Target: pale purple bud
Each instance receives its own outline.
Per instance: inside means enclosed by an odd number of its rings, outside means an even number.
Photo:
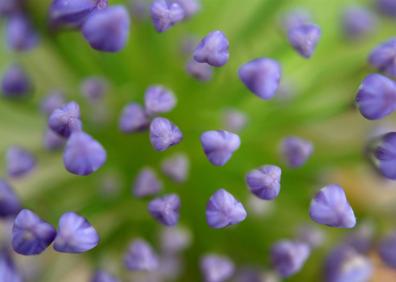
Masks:
[[[175,254],[180,252],[184,250],[190,246],[191,242],[191,233],[187,229],[179,227],[175,227],[169,228],[170,227],[162,229],[161,236],[160,235],[161,246],[162,250],[167,254]]]
[[[4,0],[0,1],[0,17],[4,16],[5,17],[11,16],[12,15],[20,11],[22,7],[22,0]]]
[[[168,158],[163,161],[161,166],[162,172],[172,180],[177,183],[181,183],[186,181],[188,177],[189,169],[190,163],[189,165],[189,160],[186,154],[181,153],[177,153]]]
[[[229,160],[232,156],[235,151],[240,147],[240,140],[239,136],[233,133],[223,130],[213,130],[211,131],[207,131],[202,134],[200,138],[201,144],[205,154],[210,162],[215,166],[224,166]]]
[[[325,239],[325,235],[323,231],[315,226],[308,224],[303,224],[303,225],[299,227],[297,233],[297,237],[298,241],[308,244],[311,248],[316,248],[320,246],[324,243]]]
[[[7,248],[3,247],[1,247],[0,252],[0,281],[9,282],[23,282],[23,279],[21,274],[18,270],[14,262],[10,252]]]
[[[376,5],[379,11],[383,14],[387,16],[394,17],[396,17],[396,1],[394,0],[376,0]]]
[[[162,182],[158,179],[157,175],[153,169],[149,167],[145,167],[139,172],[134,182],[133,187],[133,192],[134,196],[139,197],[151,196],[157,194],[162,188]]]
[[[246,182],[251,192],[258,197],[265,200],[271,200],[275,199],[278,195],[280,191],[280,186],[281,170],[279,167],[272,165],[266,165],[251,171],[247,174],[246,178]]]
[[[215,254],[210,254],[205,256],[201,260],[201,270],[203,274],[205,282],[222,282],[227,280],[231,278],[235,271],[235,267],[233,262],[228,258],[224,256],[220,256]]]
[[[238,71],[239,77],[246,87],[254,94],[260,98],[266,100],[270,99],[276,94],[279,87],[282,73],[281,68],[278,62],[274,60],[267,58],[259,58],[248,62],[240,67]]]
[[[183,135],[179,128],[169,120],[165,118],[158,117],[153,119],[150,125],[150,141],[156,151],[165,151],[170,147],[176,145],[182,141]]]
[[[374,232],[373,225],[367,222],[366,222],[362,224],[361,224],[358,229],[347,236],[345,240],[345,243],[349,246],[353,248],[358,252],[361,254],[368,254],[370,251],[373,244],[373,234]]]
[[[1,83],[1,89],[4,96],[9,97],[22,97],[28,95],[30,91],[31,93],[32,87],[30,79],[25,71],[18,65],[14,64],[9,67],[3,75]]]
[[[242,112],[235,109],[228,109],[224,112],[223,117],[223,124],[227,131],[228,130],[237,133],[244,129],[247,123],[247,116]]]
[[[371,143],[368,149],[369,156],[371,162],[381,175],[389,179],[396,180],[396,154],[395,156],[396,148],[396,132],[390,132],[374,139]]]
[[[55,151],[59,150],[63,148],[65,143],[65,139],[50,129],[47,129],[43,137],[43,144],[44,148],[50,151]]]
[[[222,31],[217,30],[207,34],[200,42],[196,48],[193,54],[194,60],[200,63],[206,63],[212,66],[216,67],[220,67],[224,65],[228,62],[229,56],[229,43],[227,38]]]
[[[313,152],[313,146],[311,142],[298,137],[288,137],[283,139],[281,143],[281,154],[283,158],[286,162],[287,166],[291,168],[295,168],[303,166],[306,162]]]
[[[306,10],[302,9],[297,9],[287,13],[284,17],[282,21],[282,24],[283,28],[286,32],[291,29],[311,22],[311,17],[310,13]]]
[[[368,58],[369,63],[377,69],[382,72],[392,77],[396,77],[396,38],[392,38],[387,41],[380,44],[375,48],[373,50],[370,54]]]
[[[149,16],[150,5],[148,1],[144,0],[131,0],[130,8],[130,12],[132,17],[132,19],[137,19],[138,21],[142,21],[148,18]]]
[[[157,198],[149,202],[148,209],[153,218],[154,218],[160,223],[166,226],[174,226],[179,222],[180,199],[177,194],[169,194],[164,196]]]
[[[66,212],[60,217],[58,225],[57,235],[54,242],[53,247],[56,251],[64,253],[83,253],[88,251],[94,248],[98,245],[99,241],[99,236],[94,227],[89,223],[87,219],[73,212]]]
[[[8,46],[11,50],[19,52],[28,51],[35,47],[38,43],[38,36],[32,26],[30,22],[26,16],[22,14],[15,14],[8,19],[6,29],[6,41]]]
[[[127,269],[131,271],[144,271],[149,272],[158,269],[159,265],[159,260],[157,254],[153,250],[149,244],[145,241],[141,239],[136,239],[130,244],[126,253],[124,257],[124,263]]]
[[[191,17],[196,14],[200,10],[201,6],[200,4],[200,0],[172,0],[172,2],[174,2],[180,5],[184,12],[184,19],[187,19]]]
[[[136,103],[132,103],[125,106],[122,111],[119,121],[119,127],[122,132],[127,133],[131,133],[143,131],[148,128],[149,124],[149,118],[142,106]]]
[[[5,180],[1,179],[0,180],[0,218],[4,218],[11,217],[15,216],[21,209],[21,204],[16,194],[13,189]]]
[[[146,91],[144,96],[146,112],[151,115],[170,112],[175,106],[177,101],[175,96],[172,91],[160,85],[155,85],[149,87]]]
[[[48,120],[48,127],[58,134],[66,138],[68,138],[72,133],[76,132],[80,132],[82,129],[82,123],[80,119],[80,109],[79,105],[75,102],[70,102],[59,108],[53,111]]]
[[[302,25],[296,27],[290,28],[288,32],[288,38],[289,42],[292,46],[299,54],[305,58],[310,58],[315,50],[321,36],[321,31],[320,27],[311,23],[306,24]]]
[[[357,6],[350,6],[344,10],[342,18],[343,30],[345,35],[347,39],[358,39],[370,34],[376,29],[377,24],[375,15],[369,10],[363,7]]]
[[[128,12],[124,6],[113,6],[108,8],[96,11],[89,16],[82,26],[82,33],[84,37],[93,49],[105,52],[117,52],[123,49],[128,41],[130,26],[130,21]]]
[[[320,224],[340,228],[353,228],[356,224],[356,218],[352,209],[346,197],[344,190],[340,186],[333,184],[331,184],[326,186],[319,190],[319,191],[312,200],[310,206],[309,214],[312,220]]]
[[[378,249],[378,252],[383,262],[387,265],[393,268],[396,268],[396,232],[392,232],[392,233],[388,235],[380,241]]]
[[[96,171],[105,163],[106,159],[106,152],[102,145],[98,141],[94,140],[91,136],[83,132],[76,132],[71,135],[66,144],[64,153],[63,158],[65,168],[70,172],[77,175],[84,176],[91,174]]]
[[[171,3],[165,0],[154,0],[151,6],[151,16],[153,24],[157,32],[164,32],[170,28],[177,23],[183,20],[184,16],[184,12],[181,6],[177,3]]]
[[[119,279],[118,279],[114,276],[108,272],[101,270],[97,270],[99,271],[96,271],[90,281],[91,282],[119,282]]]
[[[83,95],[84,96],[88,99],[93,102],[96,102],[102,99],[105,95],[108,89],[108,84],[104,77],[87,77],[81,84],[81,91]]]
[[[195,60],[190,60],[187,65],[187,71],[191,76],[197,80],[202,81],[208,81],[212,78],[212,74],[213,72],[212,68],[209,64],[196,62]]]
[[[210,198],[207,204],[206,211],[206,217],[208,225],[213,228],[222,228],[239,223],[246,219],[247,213],[242,203],[235,199],[233,195],[232,195],[224,189],[218,189]]]
[[[50,224],[44,221],[30,210],[24,209],[20,211],[15,219],[12,231],[12,246],[15,252],[24,255],[37,255],[43,252],[53,241],[56,235],[56,231],[54,227]]]
[[[7,172],[9,176],[17,178],[22,177],[26,175],[32,171],[36,165],[37,162],[35,157],[31,153],[24,149],[18,146],[11,146],[7,151],[6,156]]]
[[[50,116],[55,109],[60,108],[65,104],[65,99],[64,94],[62,91],[56,90],[52,90],[47,96],[42,99],[40,107],[41,111],[48,116]]]
[[[284,240],[276,243],[271,249],[271,258],[272,264],[280,276],[284,277],[288,277],[300,271],[303,266],[308,258],[310,253],[310,248],[307,244],[296,241],[290,241]]]

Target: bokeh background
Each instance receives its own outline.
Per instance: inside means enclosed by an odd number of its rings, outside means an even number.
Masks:
[[[38,157],[38,166],[29,176],[19,180],[10,180],[25,206],[33,210],[55,225],[60,215],[69,210],[76,211],[88,218],[100,233],[101,243],[95,250],[82,255],[55,254],[50,248],[39,257],[15,257],[21,269],[29,275],[27,281],[88,281],[93,269],[105,268],[115,273],[124,281],[138,281],[139,277],[133,277],[123,268],[122,257],[128,244],[133,238],[144,237],[158,250],[161,227],[147,212],[147,201],[132,197],[131,186],[139,170],[145,166],[151,166],[159,172],[161,161],[176,152],[186,153],[190,160],[190,173],[187,183],[176,185],[160,174],[166,192],[177,192],[182,200],[180,225],[190,229],[193,244],[181,255],[182,271],[176,281],[202,281],[199,266],[199,258],[210,251],[228,256],[239,266],[252,266],[270,271],[269,248],[279,239],[295,238],[298,227],[310,221],[308,210],[310,201],[316,190],[329,183],[338,183],[344,187],[360,224],[369,222],[373,227],[375,240],[395,227],[396,188],[394,184],[383,180],[374,173],[364,157],[363,152],[368,137],[380,127],[393,128],[394,116],[379,122],[365,121],[353,105],[356,91],[363,77],[373,71],[367,63],[367,57],[372,48],[395,34],[396,21],[379,15],[376,32],[363,40],[351,41],[343,36],[340,18],[345,8],[355,3],[374,9],[373,1],[317,0],[202,0],[202,10],[188,21],[177,25],[163,34],[156,33],[149,18],[133,18],[129,43],[122,52],[115,54],[100,53],[90,48],[79,33],[71,32],[51,33],[47,26],[47,12],[51,0],[27,1],[29,14],[41,35],[40,45],[31,52],[18,54],[9,51],[2,38],[0,46],[0,72],[15,62],[22,63],[34,82],[34,95],[24,101],[0,100],[0,155],[5,156],[6,149],[15,144],[31,150]],[[63,168],[62,153],[49,153],[43,148],[42,141],[47,119],[38,111],[41,99],[55,88],[65,91],[67,99],[80,102],[85,130],[102,143],[108,154],[108,161],[98,172],[86,177],[73,176]],[[133,101],[142,102],[144,91],[151,84],[162,84],[173,90],[179,100],[176,109],[165,115],[177,124],[185,135],[181,144],[163,153],[154,151],[146,133],[126,135],[118,130],[118,119],[124,105]],[[185,72],[187,57],[181,51],[183,42],[190,37],[200,38],[215,28],[224,31],[230,41],[230,61],[226,66],[215,71],[213,79],[206,83],[197,82]],[[225,167],[212,167],[202,152],[198,136],[204,131],[224,128],[223,115],[228,108],[237,109],[247,114],[248,123],[240,134],[242,145]],[[282,90],[272,101],[262,101],[248,91],[237,78],[237,69],[244,62],[262,56],[279,60],[283,67]],[[322,27],[322,38],[312,59],[304,60],[290,47],[280,25],[282,14],[296,8],[306,8],[313,16],[313,20]],[[249,214],[247,220],[234,227],[217,230],[208,227],[205,220],[205,206],[210,195],[220,187],[226,188],[246,205]],[[281,194],[271,205],[253,206],[244,178],[247,171],[264,164],[276,164],[283,168]],[[286,281],[322,281],[322,268],[325,255],[347,235],[348,231],[317,226],[327,234],[325,243],[313,252],[302,270]],[[316,150],[306,165],[298,169],[288,169],[279,157],[279,142],[288,135],[297,135],[311,140]],[[92,75],[106,77],[109,87],[103,103],[91,103],[81,95],[80,85],[84,78]],[[381,263],[374,249],[370,254],[375,266],[373,281],[396,281],[396,274]],[[10,223],[0,222],[4,240],[8,239]],[[110,0],[110,4],[122,3],[131,7],[131,2]],[[0,174],[5,177],[5,160],[0,165]]]

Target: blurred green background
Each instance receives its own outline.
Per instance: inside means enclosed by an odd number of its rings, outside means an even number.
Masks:
[[[161,161],[176,152],[184,152],[189,156],[191,164],[190,177],[186,183],[177,186],[161,174],[165,192],[175,192],[180,195],[182,203],[180,224],[191,230],[194,244],[182,255],[183,270],[178,281],[202,281],[198,260],[203,253],[214,252],[229,256],[238,266],[251,265],[270,270],[269,247],[279,239],[295,238],[296,228],[309,221],[308,211],[309,203],[315,191],[326,184],[336,182],[344,187],[360,222],[370,220],[375,223],[376,237],[393,228],[395,214],[393,185],[380,180],[372,172],[361,154],[369,132],[381,123],[365,121],[353,106],[354,96],[362,78],[373,70],[365,63],[371,49],[394,34],[396,22],[380,17],[377,32],[365,40],[354,42],[346,41],[341,32],[340,15],[350,3],[372,6],[372,2],[339,0],[202,0],[202,10],[187,22],[179,24],[162,34],[156,33],[149,19],[141,21],[133,19],[129,43],[119,54],[104,54],[91,49],[78,32],[48,33],[46,18],[50,0],[28,1],[29,10],[35,24],[41,32],[41,42],[38,48],[26,54],[15,54],[6,49],[4,42],[0,45],[0,72],[13,62],[21,62],[33,79],[35,89],[33,97],[23,102],[1,99],[0,104],[0,153],[3,157],[9,145],[17,144],[32,150],[38,158],[38,166],[32,174],[22,180],[11,181],[24,204],[55,225],[61,213],[70,210],[77,211],[89,219],[101,235],[101,243],[95,250],[83,255],[56,254],[50,249],[38,257],[17,258],[21,264],[33,268],[32,281],[86,281],[94,268],[103,267],[115,273],[125,281],[133,281],[123,268],[122,257],[129,242],[136,237],[144,237],[158,249],[158,233],[162,227],[147,214],[147,200],[137,200],[131,196],[131,185],[139,169],[148,165],[159,171]],[[42,137],[46,127],[46,119],[38,110],[41,99],[52,89],[65,90],[68,99],[80,102],[85,130],[102,143],[108,154],[106,165],[90,177],[71,176],[64,168],[61,153],[47,153],[42,146]],[[148,133],[125,135],[118,130],[118,120],[122,107],[133,101],[142,102],[144,91],[151,84],[162,84],[173,90],[178,99],[177,108],[167,115],[184,133],[184,142],[163,153],[155,152],[149,142]],[[216,70],[213,79],[206,83],[197,82],[184,71],[187,59],[180,51],[183,40],[190,35],[200,38],[214,29],[223,30],[230,40],[230,62],[224,67]],[[204,131],[223,128],[222,117],[225,109],[231,107],[245,112],[250,120],[241,134],[242,145],[225,167],[212,167],[202,152],[198,136]],[[280,61],[283,69],[282,83],[289,86],[294,94],[290,98],[264,101],[249,93],[237,77],[237,69],[243,63],[258,57],[270,57]],[[322,29],[322,38],[312,59],[304,60],[290,47],[279,24],[282,14],[298,7],[308,9]],[[244,182],[245,172],[264,164],[276,164],[283,168],[281,192],[270,214],[258,215],[248,208],[249,193]],[[246,221],[232,228],[215,230],[208,227],[205,218],[205,206],[210,195],[220,187],[226,188],[247,206],[249,215]],[[299,169],[287,169],[279,158],[278,143],[287,135],[298,135],[312,141],[316,150],[307,164]],[[325,245],[314,251],[301,272],[286,281],[321,281],[322,262],[327,251],[348,232],[320,226],[328,238]],[[106,77],[110,85],[103,107],[90,103],[80,93],[80,82],[92,74]],[[121,186],[118,194],[102,196],[101,189],[106,177],[115,177]],[[378,269],[374,281],[396,281],[396,274],[388,273],[390,280],[381,277],[383,268],[372,253]],[[0,163],[0,170],[5,175],[5,161]],[[385,120],[386,125],[395,121],[390,117]],[[129,3],[109,0],[110,4]]]

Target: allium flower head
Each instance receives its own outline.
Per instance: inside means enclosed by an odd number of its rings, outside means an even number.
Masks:
[[[162,230],[160,239],[161,243],[161,247],[163,252],[170,255],[179,253],[180,252],[184,250],[191,245],[191,236],[190,231],[186,229],[181,227],[173,227],[171,228],[167,227]]]
[[[82,33],[84,37],[93,49],[105,52],[117,52],[123,49],[128,41],[130,28],[130,20],[128,12],[124,6],[113,6],[108,8],[99,10],[92,13],[84,23],[82,27]]]
[[[153,250],[149,244],[145,241],[141,239],[136,239],[130,244],[126,253],[124,257],[124,263],[127,269],[131,271],[146,271],[148,272],[156,270],[159,266],[159,262],[157,254]]]
[[[334,184],[330,184],[320,189],[311,202],[309,213],[312,220],[320,224],[340,228],[353,228],[356,224],[356,218],[352,209],[346,197],[344,190],[339,186]]]
[[[160,32],[164,32],[170,28],[177,23],[183,20],[184,16],[184,11],[182,7],[178,3],[174,2],[170,2],[166,0],[154,0],[151,6],[151,15],[152,21],[156,31]]]
[[[321,36],[321,31],[320,27],[311,23],[307,23],[309,24],[300,25],[296,27],[290,28],[288,32],[288,38],[289,42],[292,46],[299,54],[305,58],[310,58],[315,50]]]
[[[83,176],[91,174],[99,169],[105,162],[107,157],[106,152],[100,143],[92,138],[91,136],[83,132],[76,132],[71,135],[66,144],[64,153],[63,158],[65,168],[70,172],[74,174]]]
[[[5,217],[15,216],[21,209],[21,204],[18,198],[13,189],[5,180],[1,179],[0,180],[0,218],[7,218]]]
[[[169,112],[175,107],[177,101],[175,96],[172,91],[160,85],[156,85],[154,86],[150,86],[146,91],[144,96],[145,104],[145,108],[148,114],[152,115]]]
[[[393,268],[396,268],[396,232],[393,232],[381,240],[379,246],[378,251],[381,258],[384,263],[389,266]]]
[[[305,164],[305,163],[313,152],[313,147],[312,143],[307,140],[297,137],[288,137],[283,139],[281,145],[281,153],[283,158],[286,162],[287,166],[293,168],[299,167]]]
[[[61,216],[59,220],[57,234],[53,246],[56,251],[66,253],[83,253],[88,251],[94,248],[98,245],[99,241],[99,236],[94,227],[89,223],[87,219],[79,215],[74,212],[66,212]]]
[[[146,112],[142,106],[136,103],[130,103],[123,108],[119,121],[119,127],[122,132],[126,133],[130,133],[142,131],[148,128],[149,124],[149,118]]]
[[[208,225],[213,228],[222,228],[226,227],[230,225],[234,225],[239,223],[246,219],[247,213],[242,203],[235,199],[233,195],[228,192],[224,189],[219,189],[211,196],[207,204],[206,209],[206,217]]]
[[[161,166],[162,172],[172,180],[175,182],[180,183],[185,182],[187,179],[189,171],[189,160],[186,154],[180,153],[178,153],[171,156],[163,161]]]
[[[48,120],[48,125],[53,131],[66,138],[67,138],[74,132],[80,132],[82,129],[82,123],[80,119],[80,109],[79,105],[75,102],[70,102],[59,108],[53,111]]]
[[[50,129],[47,129],[43,137],[43,142],[44,148],[50,151],[55,151],[60,149],[63,148],[63,147],[65,143],[65,139]]]
[[[119,279],[118,279],[114,276],[108,272],[101,270],[99,270],[95,272],[93,277],[91,278],[90,282],[119,282]]]
[[[222,31],[217,30],[212,32],[211,32],[203,38],[196,48],[193,54],[194,60],[200,63],[206,63],[212,66],[216,67],[220,67],[224,65],[228,62],[229,56],[229,43],[227,38]]]
[[[202,134],[200,138],[202,147],[206,156],[211,163],[215,166],[224,166],[229,160],[232,156],[235,151],[240,147],[240,140],[239,136],[233,133],[223,130],[213,130],[211,131],[207,131]]]
[[[390,132],[377,138],[375,138],[369,146],[369,152],[370,160],[380,174],[386,178],[394,180],[396,177],[396,132]]]
[[[387,41],[380,44],[375,48],[373,50],[370,54],[368,58],[369,63],[377,69],[392,77],[396,77],[396,38],[392,38]]]
[[[355,100],[358,108],[361,114],[367,119],[374,120],[383,118],[391,113],[396,110],[396,83],[384,76],[379,74],[370,74],[365,78],[360,86]]]
[[[307,244],[296,241],[288,241],[284,240],[278,242],[272,246],[271,251],[271,258],[272,264],[280,276],[284,277],[288,277],[300,271],[303,266],[305,262],[308,258],[310,253],[310,248]]]
[[[33,28],[26,15],[22,14],[15,14],[8,19],[6,29],[6,41],[9,48],[14,51],[20,52],[29,50],[33,48],[37,45],[38,41],[38,36]]]
[[[25,71],[18,65],[14,64],[9,67],[3,75],[1,82],[1,89],[4,96],[9,97],[22,97],[28,95],[32,88],[30,79]]]
[[[346,246],[339,246],[332,251],[327,258],[325,264],[325,274],[326,282],[365,282],[370,281],[373,273],[373,267],[372,263],[369,258],[361,255],[351,248]]]
[[[203,274],[205,282],[222,282],[230,279],[233,275],[235,271],[235,267],[233,262],[227,257],[221,256],[214,254],[204,256],[201,260],[201,270]]]
[[[15,252],[24,255],[37,255],[43,252],[53,241],[56,235],[56,231],[54,227],[50,224],[44,221],[34,213],[31,211],[26,209],[22,209],[18,214],[15,219],[12,231],[12,246]]]
[[[173,226],[177,224],[179,219],[180,199],[177,194],[170,194],[157,198],[151,201],[148,206],[148,209],[153,218],[155,218],[157,221],[166,226]]]
[[[6,155],[7,172],[9,176],[17,178],[22,177],[26,175],[33,170],[37,162],[35,157],[28,151],[18,146],[12,146],[7,150]]]
[[[356,39],[361,38],[373,32],[376,28],[376,23],[377,25],[375,14],[369,10],[363,7],[357,6],[350,6],[345,9],[342,16],[342,20],[343,30],[345,35],[347,39]]]
[[[200,0],[172,0],[172,2],[174,2],[180,5],[184,12],[184,19],[187,19],[194,15],[201,9]]]
[[[187,71],[191,76],[197,80],[202,81],[209,81],[212,77],[213,70],[211,66],[209,64],[205,63],[200,63],[194,60],[190,60],[187,64]]]
[[[105,95],[108,88],[108,86],[107,82],[103,77],[99,77],[93,76],[94,77],[89,77],[84,80],[81,84],[81,91],[83,95],[91,101],[94,102],[101,100]]]
[[[266,58],[259,58],[248,62],[241,66],[238,71],[239,77],[245,86],[253,93],[260,98],[266,100],[271,99],[276,93],[280,85],[281,73],[281,68],[278,62],[274,60]]]
[[[271,200],[275,199],[278,195],[280,191],[280,184],[281,170],[279,167],[272,165],[265,165],[248,173],[246,177],[246,182],[251,192],[258,197],[265,200]]]
[[[53,0],[49,10],[49,16],[51,25],[55,26],[78,27],[82,25],[88,17],[93,11],[107,8],[108,4],[108,0]]]
[[[49,94],[42,99],[40,106],[40,110],[45,114],[49,117],[55,109],[60,108],[65,104],[65,98],[63,92],[58,90],[52,90]]]
[[[150,125],[150,139],[151,143],[155,150],[160,151],[165,151],[170,147],[176,145],[182,141],[183,135],[179,128],[169,120],[165,118],[158,117],[153,119]]]
[[[134,182],[133,187],[133,192],[134,196],[138,197],[142,197],[154,195],[158,193],[162,188],[162,182],[159,180],[157,175],[154,170],[148,167],[145,167],[139,172]]]

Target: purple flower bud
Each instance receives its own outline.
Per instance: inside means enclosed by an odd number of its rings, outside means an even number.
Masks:
[[[30,210],[24,209],[20,211],[15,219],[12,231],[12,246],[15,252],[24,255],[37,255],[43,252],[53,241],[56,235],[56,231],[54,227],[50,224],[44,221]]]
[[[189,18],[197,13],[200,9],[200,1],[198,0],[171,0],[174,2],[180,5],[184,12],[184,19],[185,19]]]
[[[132,133],[142,131],[148,128],[149,124],[149,119],[143,107],[136,103],[132,103],[125,106],[122,111],[119,121],[119,127],[122,132],[127,133]]]
[[[265,200],[271,200],[275,199],[278,195],[280,190],[280,184],[281,170],[279,167],[272,165],[266,165],[257,169],[250,171],[246,177],[246,182],[251,192],[258,197]]]
[[[288,41],[292,46],[299,54],[305,58],[310,58],[315,50],[321,36],[321,31],[320,27],[314,24],[309,23],[307,24],[301,25],[288,29]]]
[[[161,238],[160,238],[162,250],[167,254],[175,254],[180,252],[184,250],[191,245],[191,235],[189,231],[187,229],[178,227],[173,227],[171,228],[164,228],[161,233]]]
[[[203,274],[205,282],[222,282],[227,280],[231,278],[235,271],[234,263],[227,257],[221,256],[214,254],[204,256],[201,260],[201,270]]]
[[[286,162],[287,166],[292,168],[296,168],[301,166],[305,164],[305,163],[313,152],[313,147],[312,143],[308,141],[301,138],[295,137],[288,137],[282,140],[281,147],[281,153]]]
[[[396,132],[390,132],[386,134],[374,139],[369,147],[369,152],[370,160],[379,173],[386,178],[394,180],[396,179],[396,156],[394,152],[396,151]]]
[[[50,151],[56,151],[62,149],[65,143],[65,139],[60,136],[56,133],[51,130],[52,129],[47,129],[45,133],[43,138],[43,142],[44,148]]]
[[[116,277],[111,274],[107,272],[102,270],[97,270],[94,275],[91,279],[90,282],[119,282],[119,281]]]
[[[82,26],[82,33],[85,38],[93,49],[105,52],[117,52],[124,48],[127,42],[129,36],[130,24],[129,14],[125,7],[121,6],[113,6],[108,8],[96,11],[89,16]]]
[[[156,114],[169,112],[175,107],[176,103],[176,98],[172,92],[168,89],[159,85],[149,87],[146,91],[144,96],[145,104],[145,108],[148,114],[152,115]]]
[[[392,0],[376,0],[376,5],[379,11],[383,14],[387,16],[394,17],[396,17],[396,1]]]
[[[56,251],[64,253],[83,253],[88,251],[94,248],[98,245],[99,241],[99,236],[94,227],[89,223],[87,219],[73,212],[66,212],[60,217],[58,225],[58,230],[57,235],[54,242],[53,247]]]
[[[366,118],[372,120],[381,119],[396,110],[396,83],[384,76],[379,74],[370,74],[365,78],[360,86],[355,100],[361,114]]]
[[[396,38],[391,38],[391,39],[378,45],[370,54],[368,60],[370,64],[379,70],[392,77],[396,77]]]
[[[88,99],[93,102],[96,102],[102,99],[106,93],[108,86],[107,82],[104,78],[100,77],[89,77],[84,80],[81,85],[81,91],[84,96]]]
[[[220,67],[224,65],[228,62],[229,56],[229,43],[227,38],[223,32],[217,30],[212,32],[211,32],[202,39],[196,48],[193,54],[194,60],[200,63],[206,63],[212,66],[216,67]]]
[[[149,16],[150,4],[145,0],[131,0],[130,11],[132,18],[133,19],[137,19],[138,21],[142,21],[148,18]]]
[[[344,33],[347,38],[352,39],[356,39],[361,38],[373,32],[376,28],[376,24],[377,24],[375,16],[371,11],[363,7],[357,6],[352,6],[345,9],[342,17],[342,21]]]
[[[58,90],[53,90],[46,97],[45,96],[41,102],[40,108],[42,112],[48,116],[50,116],[55,109],[60,108],[65,104],[65,98],[63,92]]]
[[[26,175],[33,170],[36,165],[36,159],[31,153],[20,147],[16,146],[13,146],[8,149],[6,154],[7,172],[9,176],[17,178],[22,177]]]
[[[177,23],[183,20],[184,16],[184,12],[181,6],[177,3],[171,3],[164,0],[154,0],[151,7],[151,16],[153,24],[157,32],[164,32],[170,28]]]
[[[311,16],[308,11],[307,11],[303,9],[296,9],[286,14],[283,19],[282,22],[283,27],[286,32],[291,29],[311,22]]]
[[[15,14],[8,19],[6,29],[6,40],[9,48],[14,51],[20,52],[27,51],[33,48],[37,45],[38,41],[38,36],[26,16],[22,14]]]
[[[158,193],[162,188],[162,183],[158,178],[154,170],[148,167],[145,167],[139,172],[133,185],[133,192],[134,196],[138,197],[142,197],[154,195]]]
[[[304,225],[300,226],[297,232],[297,237],[298,241],[305,243],[311,247],[312,248],[316,248],[322,245],[325,240],[325,236],[324,232],[315,226],[308,224],[302,224]]]
[[[3,16],[10,16],[20,11],[22,7],[21,6],[21,1],[19,0],[4,0],[0,1],[0,17]]]
[[[206,211],[206,217],[208,225],[213,228],[223,228],[232,225],[237,224],[246,219],[247,213],[242,203],[235,199],[233,195],[232,195],[224,189],[218,189],[210,198],[207,204]]]
[[[180,197],[176,194],[170,194],[159,198],[157,198],[151,201],[148,206],[148,209],[153,218],[155,218],[157,221],[166,226],[175,226],[178,222],[179,218],[180,202]]]
[[[80,109],[79,105],[75,102],[70,102],[59,108],[53,111],[48,120],[48,124],[49,128],[63,137],[68,138],[72,133],[76,132],[80,132],[82,129],[82,124],[80,118]]]
[[[393,232],[381,240],[378,249],[379,254],[383,262],[387,265],[393,268],[396,268],[396,232]]]
[[[0,180],[0,218],[6,218],[11,216],[15,216],[21,209],[21,205],[19,200],[17,196],[12,188],[5,180],[1,179]]]
[[[106,152],[100,143],[95,140],[89,135],[83,132],[77,132],[72,134],[67,142],[63,157],[64,165],[67,170],[72,173],[77,175],[84,176],[91,174],[96,171],[105,163],[106,159]]]
[[[339,246],[332,251],[327,258],[325,264],[325,274],[326,282],[358,282],[369,281],[372,276],[373,272],[373,266],[370,260],[364,256],[361,255],[351,248],[346,246]]]
[[[127,252],[124,257],[124,263],[127,269],[131,271],[146,271],[148,272],[156,270],[159,266],[159,262],[157,254],[153,250],[149,244],[145,241],[141,239],[135,239],[129,246]]]
[[[334,184],[330,184],[322,188],[315,196],[311,201],[309,213],[312,220],[320,224],[340,228],[353,228],[356,224],[356,218],[352,209],[346,197],[344,190],[339,186]]]
[[[11,256],[10,252],[7,248],[3,247],[0,250],[0,281],[13,282],[23,282],[23,279],[21,274],[18,270]]]
[[[257,96],[265,100],[271,99],[276,93],[278,89],[280,84],[281,74],[281,68],[278,62],[274,60],[266,58],[259,58],[248,62],[240,67],[238,71],[239,77],[240,79],[249,90]]]
[[[288,277],[300,271],[308,257],[310,253],[310,249],[307,244],[295,241],[288,241],[284,240],[276,243],[271,249],[271,258],[272,264],[280,276],[284,277]]]
[[[182,153],[178,153],[166,159],[162,162],[161,168],[164,174],[169,177],[169,178],[175,182],[180,183],[184,182],[187,180],[189,168],[189,161],[188,156]]]
[[[215,166],[224,166],[229,160],[232,156],[235,151],[240,147],[240,140],[239,136],[233,133],[223,130],[213,130],[211,131],[207,131],[202,134],[200,138],[202,147],[206,156],[211,163]]]
[[[197,80],[202,81],[208,81],[212,78],[212,74],[213,72],[212,68],[209,64],[196,62],[195,60],[190,60],[187,65],[187,71],[191,76]]]
[[[179,128],[169,120],[165,118],[157,117],[151,122],[150,127],[150,140],[155,150],[160,151],[165,151],[170,147],[176,145],[182,141],[183,135]]]
[[[29,78],[26,72],[18,65],[14,64],[7,69],[3,76],[1,83],[2,91],[4,96],[9,97],[22,97],[27,95],[32,89],[31,83]]]
[[[239,111],[234,109],[229,109],[224,112],[223,119],[223,124],[226,129],[232,132],[238,133],[239,132],[246,126],[247,120],[245,113]]]
[[[53,0],[49,10],[49,14],[50,20],[52,25],[56,26],[77,27],[81,26],[93,11],[107,8],[108,4],[108,0],[70,0],[66,1],[62,0]]]
[[[348,235],[345,240],[345,243],[361,254],[368,254],[370,251],[373,244],[373,234],[374,232],[372,224],[367,223],[367,222],[360,225],[358,230]]]

